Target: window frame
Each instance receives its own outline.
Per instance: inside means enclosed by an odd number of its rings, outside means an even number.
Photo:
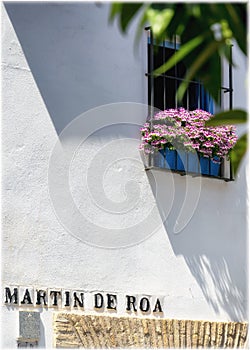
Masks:
[[[147,119],[152,126],[152,118],[155,112],[154,100],[155,98],[154,93],[154,89],[155,79],[152,73],[154,70],[154,49],[155,43],[152,31],[150,27],[146,27],[145,29],[148,33],[147,40],[147,71],[145,75],[148,81],[148,94],[149,116]],[[221,86],[219,102],[219,106],[214,105],[214,109],[217,111],[216,109],[222,110],[222,96],[227,93],[229,94],[229,109],[233,109],[233,88],[232,65],[232,46],[231,44],[230,55],[230,61],[228,65],[228,86]],[[229,159],[229,176],[222,176],[225,170],[224,158],[221,163],[219,175],[215,177],[210,174],[210,170],[208,175],[203,174],[199,174],[200,176],[213,178],[222,180],[227,181],[234,181],[234,177],[233,172],[231,161]],[[180,45],[175,35],[173,42],[166,40],[163,41],[163,47],[174,49],[176,51],[179,49]],[[179,171],[178,169],[170,170],[176,172],[182,175],[189,174],[184,171]],[[164,109],[172,108],[174,107],[167,107],[165,104],[165,95],[166,91],[164,87],[163,97],[164,99]],[[149,155],[149,168],[155,167],[151,165],[153,160],[151,155]],[[196,81],[197,84],[204,89],[203,85],[200,81]],[[176,103],[175,108],[182,107],[178,106],[178,102],[175,95],[175,101]],[[175,77],[174,80],[186,80],[176,77]],[[163,75],[163,77],[169,78],[168,75]],[[177,165],[177,160],[175,162]],[[176,96],[176,89],[175,94]]]

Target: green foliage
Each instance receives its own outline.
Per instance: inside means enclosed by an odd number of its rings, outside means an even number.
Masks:
[[[231,110],[223,112],[216,114],[213,118],[206,122],[206,126],[210,126],[229,125],[245,123],[247,122],[247,115],[246,111],[238,109],[234,109],[236,110]],[[230,152],[230,160],[231,158],[234,173],[237,174],[240,164],[247,150],[247,134],[243,134],[238,140],[236,144],[232,150]]]
[[[119,19],[119,24],[122,31],[125,32],[127,29],[131,21],[138,11],[143,5],[143,3],[113,3],[111,9],[110,16],[109,18],[112,22],[117,15]]]
[[[221,85],[221,58],[225,58],[230,61],[229,48],[232,44],[232,40],[235,40],[245,55],[247,51],[246,37],[247,31],[247,8],[246,3],[166,3],[113,3],[111,6],[110,21],[117,17],[122,31],[125,32],[133,19],[140,13],[138,28],[138,33],[142,33],[144,26],[149,25],[153,33],[155,39],[158,43],[167,38],[171,40],[175,34],[180,37],[182,45],[178,53],[179,57],[190,68],[185,79],[199,78],[217,103],[220,95],[218,93]],[[155,73],[157,75],[170,69],[174,64],[174,59],[170,60]],[[178,98],[181,100],[188,86],[188,82],[183,82],[178,91]]]
[[[194,3],[190,2],[184,3],[156,3],[152,2],[140,3],[111,3],[110,19],[111,23],[116,17],[118,19],[121,31],[125,33],[133,20],[137,17],[138,21],[138,25],[136,37],[137,42],[145,26],[150,26],[153,33],[154,38],[158,44],[165,39],[172,40],[175,34],[179,37],[181,42],[180,50],[161,67],[153,73],[157,76],[168,71],[178,62],[182,60],[188,69],[185,79],[180,86],[177,92],[178,100],[182,99],[188,87],[188,81],[194,78],[199,78],[215,101],[219,102],[219,94],[221,86],[221,60],[225,59],[234,65],[231,61],[230,48],[235,41],[243,53],[247,56],[247,2],[231,3],[230,2],[220,3],[209,2],[205,3]],[[220,113],[210,121],[208,125],[231,124],[245,123],[247,118],[246,112],[239,110]],[[247,141],[246,134],[240,138],[231,154],[234,169],[237,171],[240,162],[247,148]]]
[[[237,174],[240,164],[247,150],[247,134],[245,133],[239,138],[236,144],[230,153],[230,158],[232,162],[234,173]]]
[[[206,122],[206,126],[213,126],[226,125],[230,125],[242,123],[246,123],[247,121],[247,115],[246,111],[238,109],[234,109],[236,110],[231,110],[219,113],[216,114],[215,117]]]
[[[206,122],[206,126],[207,126],[229,125],[246,123],[247,121],[247,112],[240,109],[236,109],[234,110],[217,113],[213,118]],[[233,168],[234,173],[237,174],[240,164],[247,150],[247,136],[248,135],[244,134],[238,140],[236,144],[232,150],[230,152],[230,158],[232,162]]]

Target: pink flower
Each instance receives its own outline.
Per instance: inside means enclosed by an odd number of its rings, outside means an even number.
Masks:
[[[199,152],[201,155],[209,157],[222,157],[228,154],[229,152],[234,146],[237,140],[237,137],[235,131],[236,130],[235,126],[230,125],[214,127],[206,127],[205,122],[214,116],[210,114],[211,113],[198,109],[192,111],[188,111],[183,108],[176,109],[170,109],[159,112],[153,117],[152,129],[150,129],[150,125],[147,121],[141,129],[142,141],[140,148],[149,153],[154,151],[154,149],[163,149],[167,147],[176,148],[182,148],[187,151],[195,150]],[[151,150],[147,150],[149,146]]]

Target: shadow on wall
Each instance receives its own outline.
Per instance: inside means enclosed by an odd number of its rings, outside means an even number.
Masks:
[[[208,303],[218,315],[223,310],[232,321],[243,321],[248,319],[247,309],[247,240],[246,217],[246,201],[244,196],[246,183],[246,177],[242,166],[238,181],[227,183],[221,180],[207,179],[202,179],[200,196],[198,204],[190,220],[181,232],[175,233],[174,227],[184,201],[185,191],[185,180],[189,178],[191,188],[187,198],[186,206],[192,204],[192,187],[197,186],[198,179],[187,176],[173,175],[175,192],[171,210],[164,224],[170,243],[175,254],[183,256],[188,267],[201,289]],[[157,180],[166,194],[155,196],[159,211],[164,222],[164,209],[169,206],[167,192],[172,174],[158,170]],[[149,181],[154,192],[152,177],[148,174]]]
[[[144,77],[142,73],[142,64],[138,58],[137,62],[133,51],[133,35],[125,37],[121,36],[117,27],[112,25],[108,26],[109,4],[96,5],[95,3],[26,3],[5,3],[6,9],[34,78],[57,132],[61,132],[67,124],[80,114],[92,108],[109,103],[128,101],[133,102],[143,102],[142,87]]]
[[[238,280],[237,272],[234,269],[233,264],[237,264],[237,262],[232,263],[227,255],[220,257],[218,256],[194,255],[192,256],[185,256],[185,260],[191,272],[199,284],[206,299],[216,313],[219,313],[219,307],[226,311],[231,320],[236,321],[240,320],[242,321],[247,320],[248,316],[247,314],[246,295],[245,287],[240,284],[243,282]],[[243,274],[239,272],[243,279],[247,277],[246,273],[242,267]]]
[[[5,7],[15,30],[30,68],[56,129],[59,134],[67,124],[78,115],[89,109],[103,104],[121,101],[143,102],[142,97],[138,94],[142,93],[142,71],[136,66],[131,47],[131,39],[122,38],[116,28],[107,28],[108,9],[106,5],[100,8],[91,3],[58,4],[52,3],[5,3]],[[204,179],[198,206],[191,220],[182,232],[175,234],[173,228],[184,199],[185,181],[179,175],[175,175],[175,196],[171,211],[165,225],[174,253],[183,256],[189,268],[199,285],[208,302],[216,312],[223,308],[231,320],[240,321],[246,319],[246,281],[247,271],[245,194],[246,184],[244,175],[241,171],[241,180],[231,183],[208,179]],[[167,205],[168,196],[157,198],[157,203],[160,213]],[[159,176],[163,190],[169,182],[168,175],[162,171]],[[191,186],[196,186],[197,179],[192,179]],[[119,47],[114,48],[114,42],[119,43]],[[112,60],[107,59],[112,53]],[[153,186],[150,177],[149,182]]]

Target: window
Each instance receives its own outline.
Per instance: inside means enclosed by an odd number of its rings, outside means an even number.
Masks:
[[[172,108],[183,107],[187,109],[192,110],[197,108],[205,110],[213,114],[218,110],[226,108],[233,109],[233,103],[232,72],[232,65],[228,63],[228,67],[223,67],[224,73],[224,79],[227,83],[228,87],[222,86],[221,90],[219,106],[215,106],[211,97],[205,90],[199,80],[192,80],[182,102],[183,103],[178,103],[176,97],[176,92],[187,71],[187,67],[181,61],[166,73],[156,78],[152,77],[152,72],[159,67],[171,57],[180,47],[180,45],[175,37],[173,42],[165,41],[157,47],[155,45],[152,33],[149,27],[147,27],[148,35],[148,68],[146,74],[148,78],[148,104],[156,107],[162,110]]]
[[[171,69],[167,72],[156,78],[151,77],[151,72],[161,66],[165,62],[179,49],[180,45],[175,38],[175,42],[164,41],[161,45],[157,46],[155,44],[151,45],[152,37],[148,36],[148,73],[145,74],[148,76],[148,104],[156,107],[161,110],[172,108],[183,107],[189,110],[193,110],[199,108],[214,114],[214,103],[212,98],[205,90],[203,86],[199,80],[195,80],[191,81],[182,102],[178,102],[176,96],[176,92],[179,86],[185,77],[187,70],[183,62],[179,62]]]
[[[210,95],[205,91],[204,87],[198,79],[193,79],[190,83],[182,102],[177,101],[176,92],[181,83],[185,78],[187,70],[183,62],[177,63],[173,68],[157,77],[153,76],[152,72],[159,67],[171,57],[180,47],[180,45],[175,37],[173,42],[165,41],[156,47],[150,27],[145,29],[148,30],[148,39],[147,48],[148,58],[147,62],[148,68],[146,75],[148,78],[148,105],[162,110],[182,107],[191,111],[197,109],[201,109],[209,112],[213,114],[219,110],[223,110],[225,103],[227,108],[232,109],[233,94],[232,83],[232,67],[229,63],[227,71],[227,77],[228,87],[221,87],[220,101],[219,106],[215,106],[214,102]],[[221,162],[220,169],[218,169],[218,175],[213,175],[210,168],[213,167],[214,163],[209,164],[207,172],[201,174],[209,177],[212,176],[228,181],[233,180],[231,162],[224,159]],[[178,168],[177,154],[175,150],[175,155],[176,159],[173,161],[175,165],[171,170],[186,174],[184,167]],[[149,119],[154,115],[151,109]]]

